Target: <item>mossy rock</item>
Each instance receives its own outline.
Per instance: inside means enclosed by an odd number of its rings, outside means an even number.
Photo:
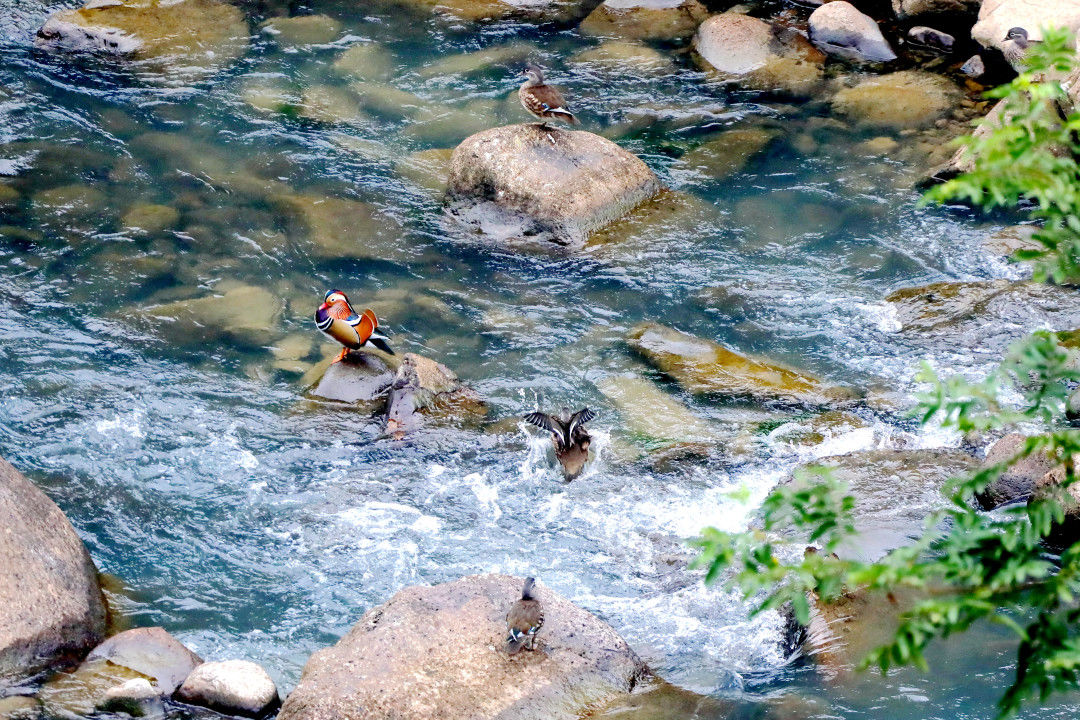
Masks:
[[[828,385],[812,375],[786,367],[765,359],[735,352],[713,342],[655,323],[644,323],[634,328],[628,335],[629,344],[656,368],[676,381],[682,387],[691,393],[750,397],[785,401],[811,405],[824,405],[853,400],[854,394],[848,389]]]
[[[726,131],[686,152],[680,159],[681,164],[700,173],[712,180],[720,180],[743,170],[753,157],[767,147],[777,135],[776,131],[764,128],[739,128]]]
[[[579,28],[584,34],[611,37],[618,37],[642,40],[683,41],[691,37],[697,28],[708,16],[708,10],[699,0],[606,0],[583,20]]]
[[[317,14],[301,16],[270,18],[260,26],[261,30],[274,38],[279,45],[286,46],[322,45],[331,43],[340,36],[342,29],[342,22],[325,15]]]
[[[932,123],[952,109],[960,101],[960,92],[950,81],[940,76],[920,71],[903,71],[884,75],[865,78],[852,87],[844,88],[837,92],[832,101],[833,110],[863,124],[876,127],[898,129],[923,127]]]

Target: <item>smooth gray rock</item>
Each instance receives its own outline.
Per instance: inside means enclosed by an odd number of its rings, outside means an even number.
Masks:
[[[835,0],[819,7],[810,15],[809,22],[810,37],[813,43],[827,53],[850,59],[874,62],[886,62],[896,59],[896,55],[882,34],[876,22],[870,17],[845,0]]]
[[[505,240],[529,238],[577,247],[582,246],[589,234],[617,220],[662,189],[658,178],[641,160],[609,140],[587,131],[545,130],[533,123],[491,128],[467,138],[452,152],[447,194],[449,211],[461,220],[474,225],[489,236]]]
[[[908,38],[913,42],[941,51],[947,51],[951,50],[955,42],[955,38],[950,34],[925,26],[915,26],[910,28],[907,34]]]
[[[976,54],[966,61],[961,68],[961,72],[965,75],[972,78],[977,78],[983,76],[986,72],[986,68],[985,63],[981,55]]]
[[[477,575],[430,587],[409,587],[396,594],[390,601],[367,612],[356,626],[334,646],[311,656],[296,689],[287,697],[279,715],[280,720],[323,720],[329,718],[362,718],[366,720],[489,720],[577,720],[589,710],[629,692],[649,670],[612,627],[539,583],[535,594],[544,607],[545,622],[538,636],[538,649],[509,656],[504,652],[506,611],[520,594],[523,579],[502,575]]]
[[[1056,467],[1056,463],[1042,454],[1035,454],[1019,460],[993,482],[981,493],[977,495],[977,499],[983,509],[990,510],[1009,503],[1028,500],[1032,495],[1038,482],[1048,473]],[[1000,439],[989,449],[983,463],[984,468],[1004,462],[1015,456],[1022,448],[1027,438],[1019,433],[1012,433]]]
[[[224,714],[256,718],[264,717],[280,705],[280,699],[276,685],[264,668],[253,662],[241,660],[230,660],[218,662],[206,662],[194,669],[173,697],[183,703],[207,707]]]
[[[95,566],[73,527],[58,507],[10,464],[0,458],[0,686],[25,678],[60,660],[76,657],[101,640],[105,630],[106,609]]]
[[[314,396],[325,399],[350,403],[375,403],[384,401],[395,375],[385,361],[370,352],[354,351],[349,354],[346,360],[334,363],[329,366],[311,392]]]
[[[163,706],[159,691],[145,678],[135,678],[106,690],[97,708],[106,712],[120,712],[137,717],[143,717],[163,714]]]
[[[95,648],[87,657],[87,663],[105,659],[114,665],[122,666],[153,679],[155,685],[162,695],[171,695],[202,661],[199,657],[161,627],[147,627],[128,630],[111,637]]]

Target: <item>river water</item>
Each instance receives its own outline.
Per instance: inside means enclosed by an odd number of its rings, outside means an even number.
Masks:
[[[70,517],[100,568],[120,580],[112,599],[131,624],[162,624],[207,659],[248,658],[261,662],[288,691],[312,651],[336,641],[364,612],[407,584],[440,582],[475,572],[530,573],[613,624],[660,675],[681,687],[742,701],[786,695],[819,698],[822,717],[986,718],[1011,670],[1009,638],[986,630],[936,651],[932,675],[865,676],[840,686],[819,681],[809,666],[787,666],[776,646],[777,618],[748,619],[746,606],[686,568],[687,540],[705,526],[745,528],[757,500],[799,460],[872,447],[932,447],[956,440],[862,408],[861,427],[841,427],[816,444],[790,445],[764,431],[790,416],[777,409],[700,400],[657,378],[623,346],[627,329],[652,319],[815,372],[835,383],[908,392],[921,359],[945,369],[979,371],[1000,348],[970,355],[903,336],[884,297],[894,289],[942,280],[1014,277],[1019,273],[981,248],[989,227],[961,214],[916,208],[918,164],[867,153],[858,143],[880,134],[835,124],[819,105],[765,100],[709,85],[682,54],[663,73],[610,72],[573,58],[598,42],[566,29],[503,23],[476,29],[376,5],[316,3],[341,24],[329,43],[283,47],[271,33],[256,33],[249,53],[226,69],[198,81],[163,83],[103,64],[35,53],[31,37],[49,5],[2,0],[0,40],[0,184],[16,191],[0,208],[0,453],[39,483]],[[409,153],[452,146],[476,129],[463,119],[426,124],[392,106],[352,114],[347,122],[315,122],[290,109],[307,93],[344,86],[334,62],[349,46],[379,44],[392,83],[435,107],[463,108],[476,125],[525,121],[510,95],[518,83],[519,55],[471,73],[438,62],[483,48],[539,47],[553,81],[567,89],[588,130],[604,131],[648,162],[686,207],[661,223],[628,224],[576,253],[496,247],[444,221],[437,195],[399,170]],[[339,287],[383,317],[398,348],[431,356],[452,368],[488,401],[493,425],[434,425],[401,441],[384,436],[376,418],[304,395],[312,367],[334,351],[315,331],[310,315],[328,287]],[[565,485],[552,469],[546,442],[512,419],[539,406],[595,407],[598,457],[584,477]],[[651,399],[617,405],[603,390],[619,377],[639,377],[706,423],[713,451],[695,462],[657,459],[657,447],[699,427],[647,432]],[[165,322],[146,308],[237,288],[262,288],[274,301],[240,332]],[[681,152],[725,128],[764,128],[776,137],[740,171],[717,182],[678,163]],[[312,242],[282,210],[299,199],[347,199],[376,218],[330,224],[331,247]],[[1025,711],[1024,718],[1073,718],[1069,705]],[[739,487],[750,490],[749,504],[731,497]],[[266,96],[286,107],[268,113]],[[264,18],[248,9],[252,29]]]

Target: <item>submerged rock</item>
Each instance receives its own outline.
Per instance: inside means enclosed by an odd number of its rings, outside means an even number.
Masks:
[[[580,29],[584,34],[645,40],[656,40],[671,41],[688,39],[693,35],[700,23],[708,17],[708,10],[697,0],[605,0],[582,21]]]
[[[269,330],[275,327],[283,309],[283,301],[264,288],[239,284],[222,288],[223,294],[178,301],[149,307],[139,313],[146,318],[159,321],[155,323],[157,328],[170,334],[181,334],[192,342],[201,342],[210,339],[225,336],[241,341],[259,345],[265,344]]]
[[[847,455],[824,458],[811,464],[827,467],[836,479],[846,484],[855,499],[854,519],[858,535],[854,543],[838,549],[839,556],[868,562],[876,560],[889,551],[903,545],[922,532],[925,519],[934,511],[944,507],[948,502],[941,492],[946,482],[976,469],[979,462],[965,452],[952,450],[872,450]]]
[[[394,168],[396,173],[420,187],[433,193],[440,193],[446,190],[451,158],[453,153],[453,149],[431,149],[412,153],[401,158],[395,163]]]
[[[978,15],[978,21],[971,30],[972,38],[985,47],[1005,51],[1011,42],[1005,39],[1010,28],[1021,27],[1027,30],[1032,41],[1042,40],[1042,28],[1053,27],[1064,29],[1074,36],[1080,28],[1080,3],[1064,0],[983,0]]]
[[[280,703],[277,687],[265,669],[253,662],[240,660],[203,663],[194,669],[174,695],[175,699],[188,704],[206,707],[227,715],[257,718],[262,718],[275,709]]]
[[[544,606],[545,622],[539,636],[538,650],[510,656],[503,651],[506,611],[521,592],[522,579],[500,575],[477,575],[431,587],[409,587],[396,594],[388,603],[368,611],[351,631],[335,645],[310,657],[297,688],[288,696],[278,717],[282,720],[314,720],[327,717],[362,717],[372,720],[433,720],[447,718],[469,718],[476,720],[512,717],[522,720],[575,720],[592,708],[630,691],[649,671],[612,627],[538,583],[535,594]]]
[[[277,212],[290,235],[308,240],[310,244],[308,251],[317,258],[337,258],[344,257],[389,260],[399,244],[400,224],[392,217],[371,204],[349,199],[325,196],[289,193],[276,195],[271,198],[272,207]]]
[[[825,52],[850,59],[874,62],[886,62],[896,59],[897,56],[883,36],[876,22],[870,17],[845,0],[835,0],[819,7],[810,15],[809,22],[810,39]]]
[[[597,383],[598,388],[618,409],[626,430],[642,439],[648,447],[682,447],[688,443],[706,446],[720,444],[725,437],[718,426],[694,414],[679,400],[664,392],[652,382],[643,378],[627,376],[612,376],[604,379]]]
[[[563,23],[583,17],[593,5],[592,0],[395,0],[400,4],[447,17],[452,20],[463,20],[477,22],[507,20],[513,19],[537,23]]]
[[[38,31],[36,46],[47,49],[92,52],[127,56],[187,73],[196,70],[211,70],[243,55],[248,48],[248,28],[243,13],[235,7],[219,0],[175,0],[166,3],[155,0],[124,0],[112,3],[91,2],[79,9],[60,11],[51,16]]]
[[[688,151],[681,156],[680,163],[701,173],[712,180],[720,180],[743,170],[750,161],[752,157],[767,147],[777,135],[776,131],[764,128],[753,127],[728,130]]]
[[[675,66],[669,56],[643,43],[624,40],[608,40],[595,47],[579,51],[569,58],[569,63],[584,63],[597,70],[607,73],[615,73],[632,74],[637,73],[658,74],[666,72],[674,72]]]
[[[38,720],[41,714],[42,709],[39,701],[32,697],[19,695],[0,698],[0,720]]]
[[[693,46],[703,67],[717,79],[739,83],[753,89],[767,91],[778,91],[801,96],[810,95],[822,79],[824,55],[799,34],[775,27],[762,20],[732,11],[711,16],[702,23],[694,37]]]
[[[900,129],[926,126],[945,115],[959,101],[959,92],[951,82],[940,76],[918,71],[901,71],[884,75],[864,78],[854,86],[842,89],[833,97],[832,106],[835,111],[861,123],[871,126]]]
[[[498,65],[510,66],[517,63],[522,63],[538,52],[538,48],[531,43],[515,42],[504,45],[495,46],[476,51],[442,57],[418,69],[417,74],[425,78],[455,75],[467,75],[487,71]]]
[[[448,193],[450,211],[460,219],[502,239],[526,237],[580,247],[590,233],[619,218],[661,190],[658,178],[642,161],[610,141],[591,133],[559,130],[545,131],[534,124],[499,127],[477,133],[460,144],[451,157]]]
[[[900,19],[907,19],[927,15],[947,15],[951,16],[967,14],[975,14],[984,0],[892,0],[892,6],[895,13]]]
[[[0,688],[33,675],[53,663],[76,657],[99,641],[105,631],[106,609],[95,567],[84,545],[61,510],[43,493],[6,461],[0,459]]]
[[[628,335],[630,345],[660,371],[673,378],[678,384],[689,392],[751,397],[815,405],[830,404],[854,399],[851,390],[828,385],[812,375],[782,366],[762,358],[739,354],[716,343],[655,323],[644,323],[634,328]]]
[[[394,59],[391,53],[383,46],[376,43],[365,43],[352,46],[339,55],[331,67],[335,72],[353,79],[376,81],[389,81],[394,73]]]
[[[272,36],[279,45],[286,46],[320,45],[331,43],[340,36],[342,28],[341,22],[325,15],[318,14],[290,17],[276,17],[266,20],[261,26],[262,31]]]

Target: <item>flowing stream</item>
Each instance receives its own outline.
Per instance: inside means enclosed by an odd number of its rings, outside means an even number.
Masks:
[[[627,329],[650,319],[815,372],[834,383],[909,393],[921,359],[947,370],[978,372],[999,357],[1000,347],[970,354],[906,337],[884,297],[895,289],[939,281],[1019,277],[1019,271],[982,248],[990,226],[959,212],[917,208],[919,164],[867,152],[862,143],[881,134],[834,121],[820,104],[772,101],[710,85],[681,52],[663,72],[603,68],[574,58],[599,43],[572,30],[505,22],[478,28],[410,15],[389,5],[313,2],[341,24],[330,43],[287,46],[257,28],[264,15],[247,8],[255,39],[246,56],[207,79],[158,83],[109,64],[37,53],[31,35],[53,5],[0,0],[0,191],[0,260],[0,453],[40,484],[71,518],[101,570],[120,579],[111,597],[131,625],[161,624],[207,659],[249,658],[264,664],[286,692],[312,652],[334,642],[366,611],[408,584],[443,582],[474,572],[530,573],[612,624],[662,677],[687,689],[748,702],[779,696],[818,698],[821,718],[986,718],[1012,670],[1012,645],[1004,631],[981,629],[934,650],[933,670],[826,683],[807,664],[788,665],[777,646],[777,617],[748,618],[748,608],[721,589],[703,587],[687,543],[703,527],[744,528],[762,496],[799,461],[861,449],[953,445],[957,440],[867,408],[854,411],[862,422],[829,430],[819,442],[789,443],[773,428],[810,417],[741,401],[719,402],[693,397],[655,375],[622,342]],[[526,121],[511,94],[519,82],[522,48],[540,55],[591,131],[604,131],[648,163],[685,206],[661,223],[626,223],[576,253],[496,247],[445,220],[437,193],[401,166],[411,153],[451,147],[480,126]],[[339,287],[383,318],[398,348],[431,356],[453,369],[490,404],[492,423],[433,425],[400,441],[385,436],[376,417],[305,395],[314,367],[335,350],[314,328],[310,315],[329,287]],[[335,107],[333,90],[347,84],[333,64],[351,46],[381,47],[387,81],[432,106],[464,110],[450,122],[423,122],[390,96],[375,110]],[[555,473],[546,441],[513,419],[533,409],[587,405],[596,409],[597,458],[585,476],[567,484]],[[240,331],[156,321],[145,308],[237,288],[263,288],[275,301]],[[638,376],[698,417],[712,443],[706,458],[662,453],[663,440],[701,433],[678,420],[659,434],[640,430],[654,409],[648,395],[619,404],[604,390],[611,378]],[[726,128],[762,128],[772,140],[738,172],[716,181],[678,162],[683,151]],[[321,245],[295,224],[291,209],[328,198],[348,201],[372,214],[326,225]],[[512,48],[494,64],[463,70],[445,60],[486,48]],[[306,93],[323,93],[332,122],[293,111]],[[1075,707],[1062,703],[1024,711],[1028,718],[1072,718]],[[731,493],[749,489],[749,504]]]

